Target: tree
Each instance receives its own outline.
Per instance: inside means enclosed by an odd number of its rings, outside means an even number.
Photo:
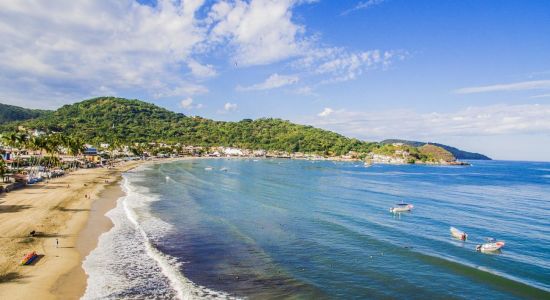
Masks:
[[[7,171],[7,166],[4,160],[3,156],[0,156],[0,178],[2,178],[2,180]]]

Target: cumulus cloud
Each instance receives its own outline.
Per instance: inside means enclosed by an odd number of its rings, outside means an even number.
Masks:
[[[237,110],[238,106],[237,104],[228,102],[224,104],[224,109],[226,112],[233,111]]]
[[[278,88],[285,86],[294,84],[299,81],[299,77],[294,75],[280,75],[276,73],[270,75],[266,80],[260,83],[245,87],[238,86],[236,90],[243,91],[251,91],[266,90]]]
[[[57,98],[58,94],[87,96],[96,93],[98,87],[119,91],[130,90],[143,92],[148,94],[172,92],[181,95],[187,92],[186,86],[195,84],[192,78],[182,78],[179,66],[189,61],[195,70],[200,69],[199,64],[189,60],[195,46],[204,39],[204,30],[197,26],[194,14],[204,1],[187,1],[175,2],[167,0],[159,0],[157,7],[142,5],[132,0],[112,1],[23,1],[4,1],[0,13],[0,38],[2,42],[0,54],[0,83],[3,89],[8,89],[24,98],[31,98],[37,94]]]
[[[426,113],[419,113],[408,110],[361,112],[326,108],[315,118],[306,122],[349,135],[369,140],[378,140],[390,137],[400,137],[414,139],[431,139],[444,136],[478,136],[524,134],[548,134],[550,130],[550,105],[533,104],[525,105],[502,105],[472,107],[454,112],[442,113],[438,112]]]
[[[467,87],[458,89],[454,91],[455,93],[462,94],[485,93],[488,92],[495,92],[516,91],[529,90],[550,89],[550,80],[539,80],[535,81],[528,81],[512,83],[502,84],[489,85],[485,86]]]
[[[194,0],[158,0],[156,5],[144,5],[135,0],[103,1],[58,1],[4,0],[0,12],[0,96],[4,100],[39,107],[54,107],[83,98],[111,94],[126,94],[178,99],[208,93],[207,80],[219,74],[214,63],[222,59],[242,67],[295,61],[294,65],[307,65],[304,76],[324,76],[327,83],[352,79],[369,69],[386,66],[399,55],[394,52],[378,50],[349,52],[341,48],[321,48],[315,37],[306,34],[306,28],[293,19],[293,9],[298,5],[317,2],[313,0],[222,0],[216,1]],[[298,76],[273,74],[266,82],[251,86],[252,90],[269,89],[297,83]]]
[[[335,111],[331,108],[327,108],[329,107],[325,108],[324,109],[324,110],[317,115],[320,117],[326,117],[332,114]]]
[[[180,107],[187,110],[195,109],[199,109],[203,107],[203,105],[199,103],[197,104],[193,104],[194,102],[192,98],[187,98],[180,101]]]
[[[196,76],[197,77],[204,78],[213,77],[217,75],[217,73],[214,67],[210,64],[203,65],[194,60],[189,60],[187,64],[188,66],[191,70],[192,74]]]
[[[220,1],[213,6],[208,19],[213,25],[211,35],[213,41],[228,40],[236,49],[235,61],[239,65],[250,65],[267,64],[297,55],[302,47],[302,39],[300,35],[304,33],[304,28],[292,21],[292,7],[302,1],[284,0],[275,1],[269,0],[244,1],[239,0],[235,1]]]

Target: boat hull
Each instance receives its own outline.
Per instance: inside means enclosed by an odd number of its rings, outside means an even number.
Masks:
[[[493,243],[486,243],[478,246],[478,251],[483,252],[494,252],[499,251],[503,246],[504,248],[505,243],[501,241]]]
[[[394,213],[407,212],[408,212],[412,210],[414,206],[410,204],[403,206],[392,207],[390,208],[390,212]]]
[[[452,236],[457,239],[462,240],[466,240],[468,236],[465,232],[461,231],[456,228],[452,227],[450,227],[450,231]]]

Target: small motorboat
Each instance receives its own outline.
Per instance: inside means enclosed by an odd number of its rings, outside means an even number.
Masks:
[[[414,206],[412,204],[404,203],[397,203],[399,204],[395,204],[395,206],[390,208],[390,212],[394,213],[407,212],[412,210]]]
[[[496,241],[492,238],[487,240],[489,242],[482,244],[476,246],[476,251],[483,252],[495,252],[500,250],[505,244],[505,242],[501,241]]]
[[[26,255],[25,256],[21,262],[21,265],[30,265],[38,256],[36,252],[37,251],[32,251],[34,252],[31,252]]]
[[[465,232],[461,231],[456,228],[451,226],[450,229],[451,234],[453,237],[461,240],[464,241],[466,240],[468,236]]]
[[[227,168],[223,167],[219,170],[223,172],[227,172],[229,170]]]
[[[211,171],[214,169],[211,167],[205,167],[204,170],[207,171]]]

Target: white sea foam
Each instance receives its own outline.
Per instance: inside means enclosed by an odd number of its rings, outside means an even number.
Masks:
[[[160,199],[150,193],[148,189],[132,183],[143,178],[142,174],[137,170],[124,175],[122,186],[126,196],[119,198],[116,207],[106,214],[115,224],[110,231],[101,235],[97,247],[84,260],[83,267],[88,276],[88,285],[83,299],[164,299],[229,298],[226,294],[209,290],[195,284],[180,273],[181,264],[174,258],[162,253],[154,246],[162,243],[162,238],[173,229],[171,225],[150,214],[149,206]]]

